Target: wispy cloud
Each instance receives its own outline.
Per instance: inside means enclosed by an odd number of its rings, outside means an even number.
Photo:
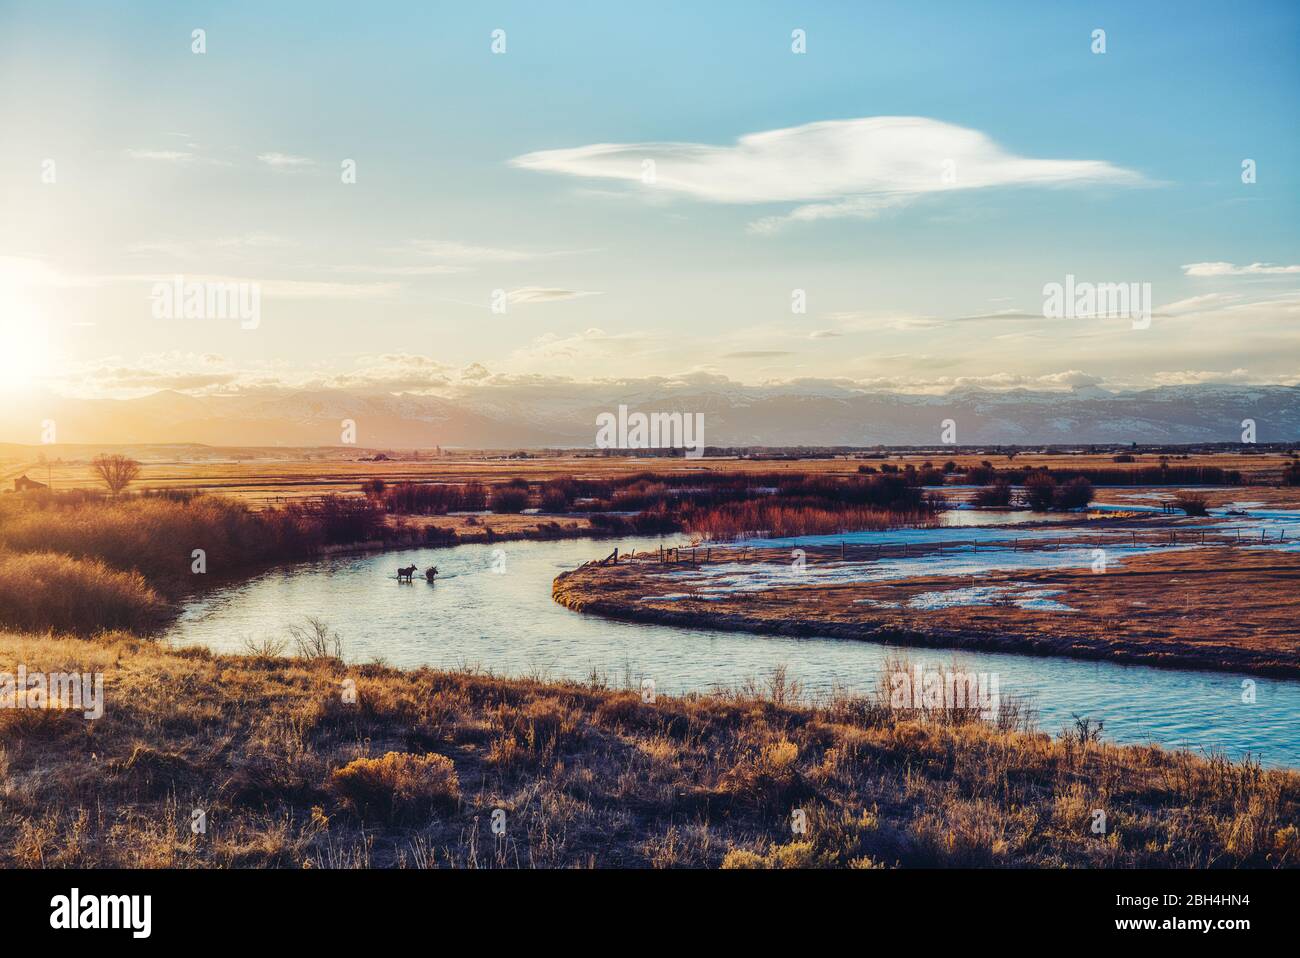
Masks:
[[[360,273],[401,277],[411,277],[453,275],[468,272],[472,269],[467,266],[444,264],[386,265],[354,265],[331,266],[334,271],[344,273]]]
[[[189,151],[136,149],[129,149],[125,151],[130,158],[174,163],[191,162],[197,159],[197,154]]]
[[[257,159],[264,164],[274,169],[281,170],[291,170],[308,168],[315,165],[316,161],[311,158],[277,152],[268,152],[257,155]]]
[[[1255,263],[1247,265],[1236,265],[1232,263],[1219,261],[1185,264],[1182,268],[1186,276],[1196,277],[1258,276],[1263,275],[1300,274],[1300,265],[1279,265],[1264,263]]]
[[[790,221],[873,216],[926,193],[1016,185],[1046,186],[1143,182],[1141,175],[1100,160],[1063,160],[1022,157],[1004,150],[983,132],[928,118],[879,116],[817,123],[747,134],[728,146],[681,142],[605,143],[527,153],[510,161],[517,168],[594,179],[609,179],[641,184],[646,191],[666,191],[706,202],[732,204],[801,203],[783,216],[762,218],[750,226],[763,233]]]
[[[124,151],[126,156],[134,159],[157,163],[164,163],[178,165],[206,165],[229,166],[229,161],[206,155],[200,151],[199,143],[187,142],[184,149],[129,148]],[[169,136],[175,136],[180,134],[165,134]]]
[[[512,262],[533,260],[562,254],[554,251],[532,251],[500,247],[484,246],[452,241],[420,239],[411,241],[409,245],[410,250],[425,256],[457,263]]]
[[[530,304],[551,302],[600,295],[599,291],[587,291],[556,288],[525,287],[507,292],[507,303],[512,304]]]

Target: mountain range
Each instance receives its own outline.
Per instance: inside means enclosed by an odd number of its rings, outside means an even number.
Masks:
[[[959,444],[1189,443],[1242,441],[1243,420],[1253,420],[1259,443],[1300,440],[1300,386],[1179,385],[1116,393],[1092,385],[1068,391],[956,389],[942,396],[872,392],[831,384],[788,386],[745,386],[730,382],[709,385],[610,384],[480,387],[451,396],[319,390],[251,390],[228,396],[198,396],[166,391],[131,399],[81,399],[38,395],[8,400],[0,410],[0,441],[38,444],[47,420],[53,423],[58,443],[200,443],[223,446],[331,446],[343,444],[344,420],[355,422],[355,444],[368,448],[499,448],[592,447],[595,443],[596,416],[625,404],[631,411],[704,413],[705,441],[710,446],[794,446],[938,444],[946,420],[952,419]]]

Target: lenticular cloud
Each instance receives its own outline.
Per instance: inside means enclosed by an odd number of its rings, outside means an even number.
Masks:
[[[730,146],[666,142],[598,144],[529,153],[512,159],[515,167],[587,178],[622,180],[715,203],[746,204],[781,202],[808,203],[790,214],[794,219],[816,219],[825,216],[869,216],[916,195],[947,190],[1019,185],[1057,185],[1141,182],[1140,174],[1097,160],[1034,159],[1009,153],[980,131],[927,118],[886,116],[822,122],[744,135]]]

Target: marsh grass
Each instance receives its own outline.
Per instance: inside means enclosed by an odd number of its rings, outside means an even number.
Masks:
[[[90,640],[0,635],[0,668],[97,669],[106,672],[106,713],[92,723],[75,714],[27,715],[0,709],[0,864],[34,867],[727,867],[1068,866],[1272,867],[1300,865],[1300,775],[1224,758],[1061,738],[962,717],[900,713],[871,696],[807,696],[779,674],[716,695],[660,696],[652,703],[617,685],[500,678],[486,674],[347,665],[334,657],[220,657],[201,649],[171,650],[120,632]],[[1094,808],[1106,808],[1111,830],[1099,838],[1088,828]],[[209,831],[198,837],[189,830],[193,808],[205,809]],[[507,832],[499,837],[489,828],[494,809],[506,812]],[[807,832],[792,834],[791,812],[805,812]],[[355,682],[356,701],[343,701],[344,680]]]
[[[118,570],[97,559],[80,558],[49,551],[17,553],[0,551],[0,627],[31,631],[51,630],[86,635],[105,629],[123,629],[145,634],[153,631],[166,617],[168,606],[139,572]]]
[[[0,502],[0,626],[29,630],[47,629],[89,635],[101,630],[126,629],[147,634],[163,623],[170,609],[167,602],[208,583],[230,579],[269,563],[313,556],[329,543],[360,541],[379,534],[383,513],[370,500],[330,498],[254,513],[237,502],[194,494],[150,493],[109,498],[75,491]],[[202,550],[202,575],[195,570],[196,550]]]

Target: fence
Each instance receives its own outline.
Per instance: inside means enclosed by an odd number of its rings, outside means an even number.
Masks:
[[[1225,535],[1223,530],[1188,530],[1130,531],[1130,541],[1126,544],[1119,533],[1092,538],[1085,536],[1065,537],[1058,539],[1039,538],[984,540],[948,540],[936,542],[869,543],[800,544],[794,539],[789,546],[746,546],[704,545],[660,548],[655,552],[626,553],[617,548],[603,559],[592,561],[597,564],[641,563],[694,565],[743,561],[789,561],[795,550],[801,550],[808,562],[859,562],[895,558],[919,557],[957,550],[968,550],[977,555],[982,547],[988,551],[1054,551],[1064,549],[1103,549],[1117,546],[1238,545],[1270,540],[1267,529],[1260,528],[1258,537],[1243,534],[1250,530],[1235,529],[1236,536]],[[1279,529],[1276,541],[1285,541],[1286,529]]]

